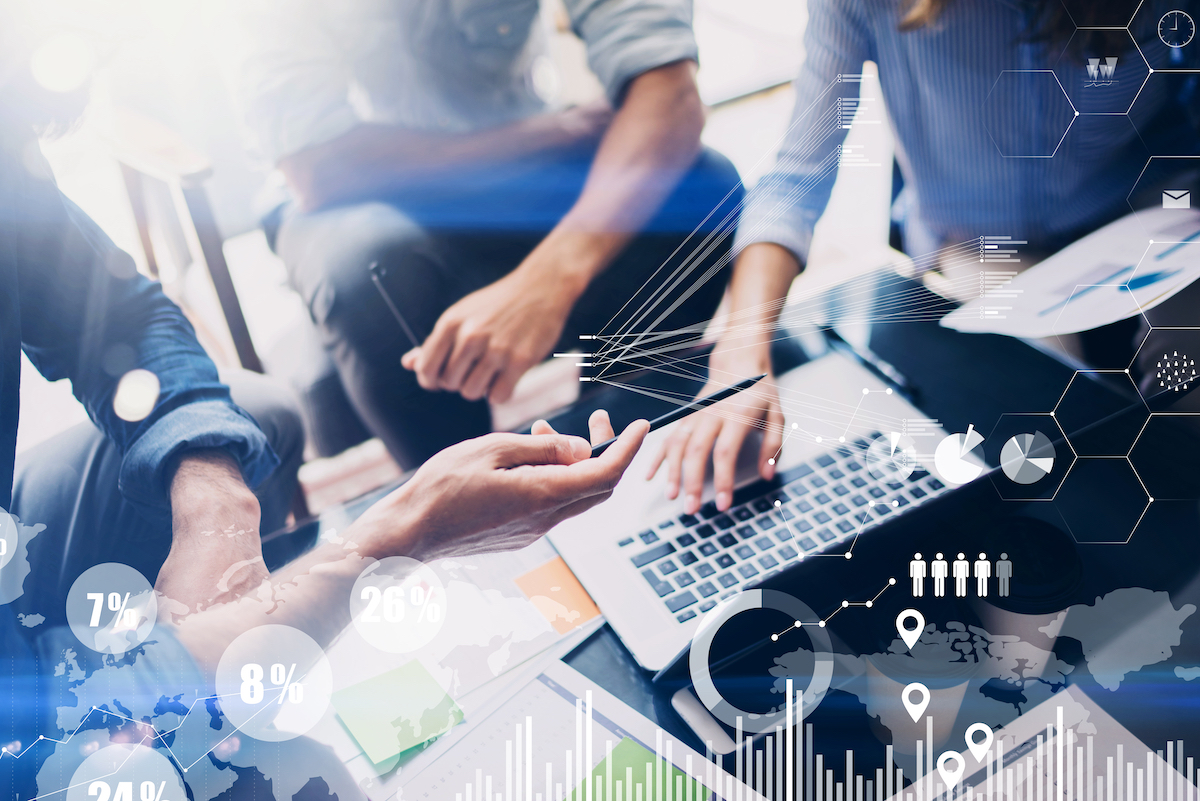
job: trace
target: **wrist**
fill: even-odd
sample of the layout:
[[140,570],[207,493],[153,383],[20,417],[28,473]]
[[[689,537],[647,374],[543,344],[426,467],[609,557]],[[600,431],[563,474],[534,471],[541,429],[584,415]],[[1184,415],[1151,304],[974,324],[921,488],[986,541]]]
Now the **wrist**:
[[221,509],[223,516],[230,516],[229,524],[237,526],[257,538],[260,510],[258,499],[246,485],[237,462],[226,452],[219,450],[186,451],[176,459],[169,472],[169,499],[176,532],[183,529],[182,522]]
[[583,295],[591,281],[604,267],[604,263],[597,253],[598,248],[589,245],[586,234],[578,232],[565,232],[555,229],[530,254],[514,273],[526,280],[534,291],[541,291],[564,301],[568,310]]
[[378,560],[394,556],[406,556],[420,561],[425,550],[425,533],[421,524],[426,518],[420,499],[411,487],[414,483],[410,480],[367,510],[344,534],[346,546],[358,552],[361,557]]
[[747,374],[772,373],[770,341],[755,337],[736,336],[722,338],[715,345],[710,357],[710,372],[720,371],[729,374]]

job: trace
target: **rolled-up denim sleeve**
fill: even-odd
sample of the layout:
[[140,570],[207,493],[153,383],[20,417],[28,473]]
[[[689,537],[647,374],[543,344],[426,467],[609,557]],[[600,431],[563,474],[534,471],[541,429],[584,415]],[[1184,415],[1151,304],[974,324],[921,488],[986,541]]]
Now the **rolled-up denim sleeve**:
[[[160,285],[138,274],[131,258],[116,247],[91,219],[59,191],[43,161],[34,175],[20,163],[8,163],[1,173],[19,181],[19,233],[16,241],[22,348],[39,371],[50,380],[67,379],[93,421],[117,444],[123,456],[119,479],[122,493],[133,502],[157,508],[168,506],[166,469],[175,455],[192,448],[222,448],[237,459],[248,486],[258,486],[280,463],[255,421],[235,405],[181,310],[164,295]],[[113,406],[120,377],[136,367],[155,374],[160,392],[149,414],[141,420],[123,420]]]
[[737,253],[754,242],[769,242],[783,246],[794,253],[802,265],[807,262],[815,225],[827,206],[836,176],[846,130],[843,113],[850,114],[847,100],[859,97],[859,74],[872,52],[866,25],[856,12],[859,3],[847,0],[813,0],[808,5],[809,17],[805,32],[805,59],[794,85],[795,103],[790,124],[773,168],[750,191],[740,218],[733,252]]
[[692,3],[688,0],[567,0],[566,4],[575,32],[586,43],[589,65],[604,87],[609,101],[615,106],[619,103],[629,82],[642,73],[681,60],[698,60],[698,51],[692,27]]

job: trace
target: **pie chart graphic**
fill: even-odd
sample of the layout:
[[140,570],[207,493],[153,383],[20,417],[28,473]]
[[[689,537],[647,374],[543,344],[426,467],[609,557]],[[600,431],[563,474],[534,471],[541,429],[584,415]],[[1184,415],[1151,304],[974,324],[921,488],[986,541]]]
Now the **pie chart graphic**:
[[956,433],[945,437],[937,447],[934,454],[934,464],[942,479],[951,485],[962,485],[975,480],[984,470],[981,446],[985,438],[975,430],[972,423],[965,433]]
[[870,445],[864,457],[869,473],[876,479],[906,480],[918,468],[918,461],[915,441],[910,437],[894,431],[877,437]]
[[1018,434],[1009,439],[1002,448],[1000,460],[1002,469],[1006,476],[1015,483],[1025,485],[1036,483],[1053,471],[1056,453],[1050,439],[1040,431],[1035,432]]

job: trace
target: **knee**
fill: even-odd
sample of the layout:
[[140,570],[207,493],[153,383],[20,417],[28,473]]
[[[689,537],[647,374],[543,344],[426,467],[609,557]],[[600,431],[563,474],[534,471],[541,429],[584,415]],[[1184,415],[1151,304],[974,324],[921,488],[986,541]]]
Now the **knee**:
[[280,252],[289,268],[293,283],[302,296],[315,323],[329,331],[346,337],[361,329],[365,310],[380,306],[381,300],[371,278],[370,266],[377,263],[389,270],[409,270],[416,263],[426,263],[433,257],[434,243],[423,228],[393,206],[383,203],[367,203],[300,216],[289,220],[280,232]]
[[694,165],[692,171],[703,183],[708,184],[712,193],[721,192],[722,196],[726,193],[733,192],[736,199],[740,199],[745,191],[738,171],[734,164],[724,155],[715,149],[704,147]]

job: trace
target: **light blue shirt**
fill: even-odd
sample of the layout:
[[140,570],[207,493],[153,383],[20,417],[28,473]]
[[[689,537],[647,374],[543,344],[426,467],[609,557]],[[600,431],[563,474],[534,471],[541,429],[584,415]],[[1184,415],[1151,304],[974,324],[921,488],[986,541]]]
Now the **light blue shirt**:
[[[904,209],[906,249],[915,256],[985,235],[1008,235],[1029,241],[1031,249],[1053,250],[1130,210],[1128,195],[1158,177],[1155,172],[1195,168],[1197,161],[1160,161],[1138,181],[1151,154],[1198,154],[1196,75],[1160,71],[1200,66],[1200,36],[1188,46],[1171,49],[1158,39],[1157,25],[1164,12],[1176,8],[1188,9],[1197,21],[1196,1],[1146,0],[1132,25],[1144,62],[1129,35],[1118,31],[1102,44],[1105,52],[1074,54],[1027,40],[1038,4],[1013,0],[955,0],[935,25],[904,34],[897,29],[904,4],[891,0],[810,0],[805,62],[795,85],[796,102],[790,129],[774,168],[750,193],[739,227],[736,249],[758,241],[781,244],[806,262],[815,224],[828,202],[846,129],[842,126],[860,93],[854,78],[868,60],[876,63],[906,185]],[[1112,76],[1089,73],[1087,57],[1096,57],[1106,65],[1109,56],[1118,58]]]
[[[547,58],[547,21],[537,0],[246,0],[238,5],[235,54],[238,64],[234,85],[258,151],[270,164],[291,153],[335,138],[363,122],[388,124],[419,131],[465,132],[506,124],[544,111],[547,106],[545,81],[539,89],[538,72],[552,69]],[[572,27],[586,45],[589,64],[615,108],[629,81],[640,73],[677,61],[697,58],[690,0],[565,0]]]

